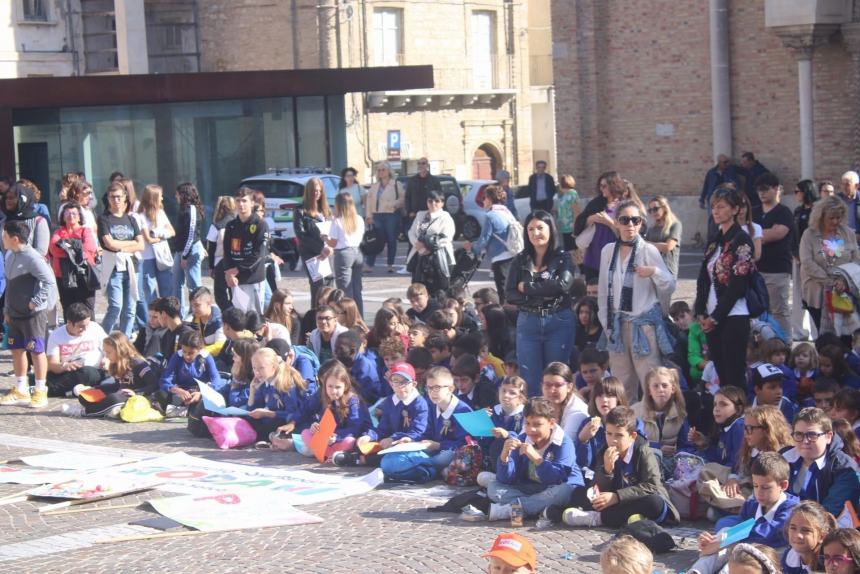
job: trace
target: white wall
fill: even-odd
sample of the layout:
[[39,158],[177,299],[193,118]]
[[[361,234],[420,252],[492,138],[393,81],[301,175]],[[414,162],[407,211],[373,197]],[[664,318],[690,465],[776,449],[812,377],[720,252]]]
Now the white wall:
[[0,77],[5,78],[25,77],[35,75],[69,76],[74,73],[74,58],[67,41],[66,24],[60,0],[48,1],[48,22],[24,22],[20,0],[5,0],[0,3]]

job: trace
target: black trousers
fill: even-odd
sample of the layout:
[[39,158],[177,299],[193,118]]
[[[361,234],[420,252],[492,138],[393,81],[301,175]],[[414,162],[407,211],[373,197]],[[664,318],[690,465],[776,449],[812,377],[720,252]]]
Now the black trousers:
[[91,320],[95,321],[95,314],[94,310],[95,302],[95,292],[82,285],[72,289],[68,288],[62,286],[59,280],[57,286],[58,287],[59,297],[63,311],[64,321],[67,314],[69,306],[74,303],[84,303],[88,308],[90,312],[90,316]]
[[67,393],[71,392],[76,385],[81,384],[89,386],[96,386],[104,379],[103,372],[97,368],[88,366],[84,366],[76,370],[56,374],[50,371],[48,372],[46,382],[49,397],[64,397]]
[[[644,497],[616,504],[600,512],[602,526],[619,527],[627,524],[628,519],[635,514],[639,514],[648,519],[655,520],[660,517],[664,510],[665,502],[663,498],[656,494],[652,494]],[[587,496],[587,489],[579,488],[574,491],[571,501],[573,505],[588,511],[594,510]]]
[[509,273],[510,268],[513,258],[501,261],[491,263],[491,267],[496,288],[501,305],[505,303],[505,291],[506,279]]
[[817,331],[820,329],[821,318],[822,314],[822,308],[815,308],[807,305],[806,309],[809,313],[815,326]]
[[227,286],[224,271],[223,261],[219,261],[214,270],[213,277],[213,293],[217,306],[223,311],[232,307],[231,298],[231,291]]
[[721,386],[733,386],[746,389],[746,362],[747,346],[750,333],[750,320],[747,315],[741,316],[730,316],[721,321],[712,331],[706,334],[709,351],[718,375]]
[[551,212],[553,205],[553,200],[549,199],[545,200],[541,200],[533,199],[530,203],[530,207],[532,212],[539,210],[543,210],[549,212]]

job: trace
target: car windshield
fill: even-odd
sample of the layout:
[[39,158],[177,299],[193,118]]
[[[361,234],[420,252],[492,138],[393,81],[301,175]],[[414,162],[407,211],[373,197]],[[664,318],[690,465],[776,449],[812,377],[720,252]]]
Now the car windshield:
[[243,183],[253,189],[262,192],[266,198],[281,198],[281,199],[302,197],[305,188],[300,184],[292,181],[274,180],[251,180]]

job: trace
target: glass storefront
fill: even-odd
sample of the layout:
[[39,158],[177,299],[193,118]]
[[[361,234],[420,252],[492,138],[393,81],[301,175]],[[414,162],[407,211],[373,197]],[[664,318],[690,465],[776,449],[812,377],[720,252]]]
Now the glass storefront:
[[194,102],[186,103],[16,110],[13,115],[18,174],[33,179],[43,192],[42,201],[55,210],[60,179],[67,171],[83,171],[100,197],[112,172],[120,171],[133,179],[138,190],[150,183],[157,183],[165,189],[165,202],[169,212],[175,209],[172,192],[180,182],[193,181],[200,190],[209,215],[219,195],[232,195],[242,178],[262,173],[271,168],[307,167],[330,168],[337,173],[346,163],[346,150],[344,104],[342,96],[312,96],[308,97]]

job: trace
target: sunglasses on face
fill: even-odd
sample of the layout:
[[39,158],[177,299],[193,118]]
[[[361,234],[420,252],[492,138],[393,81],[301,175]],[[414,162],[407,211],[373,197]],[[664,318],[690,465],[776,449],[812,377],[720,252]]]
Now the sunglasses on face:
[[642,222],[642,217],[638,216],[619,216],[618,220],[620,224],[626,226],[631,224],[638,227]]
[[659,206],[656,206],[648,208],[648,212],[654,214],[658,213],[661,209],[661,207]]

